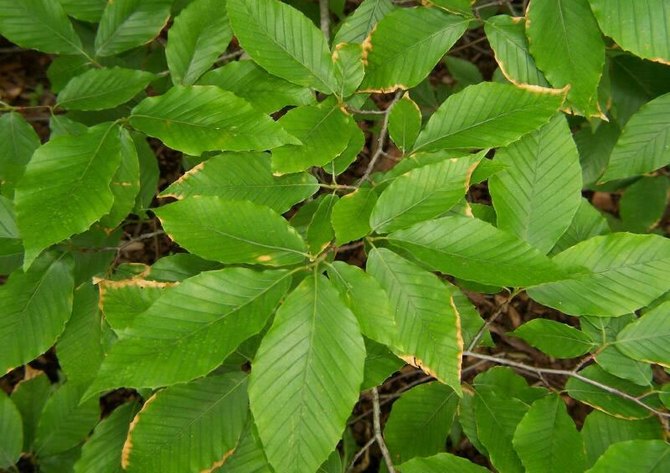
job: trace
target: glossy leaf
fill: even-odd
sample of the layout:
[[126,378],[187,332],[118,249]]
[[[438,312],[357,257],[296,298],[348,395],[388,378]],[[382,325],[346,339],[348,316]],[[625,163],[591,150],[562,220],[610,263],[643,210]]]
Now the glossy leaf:
[[233,453],[246,422],[247,414],[246,376],[241,373],[230,373],[225,375],[209,377],[186,384],[171,387],[161,391],[148,400],[133,420],[123,447],[122,460],[123,469],[129,472],[161,471],[167,473],[197,472],[210,470],[224,462]]
[[71,314],[73,295],[73,265],[71,259],[63,256],[59,257],[46,253],[26,272],[18,271],[13,274],[4,285],[0,286],[0,293],[3,303],[0,307],[0,372],[6,373],[11,369],[29,362],[50,348],[64,329],[65,325]]
[[470,185],[470,177],[482,158],[481,154],[468,157],[447,159],[435,164],[426,165],[412,170],[394,180],[380,195],[370,217],[370,227],[377,232],[383,233],[408,227],[415,223],[434,218],[446,212],[464,197]]
[[619,442],[634,440],[647,440],[660,439],[662,435],[662,429],[658,419],[653,418],[641,420],[624,420],[606,414],[595,409],[586,418],[581,433],[586,450],[587,466],[591,466],[610,446]]
[[135,317],[129,328],[121,333],[121,339],[115,343],[105,358],[94,384],[89,390],[90,394],[121,386],[144,387],[155,387],[186,382],[211,372],[246,339],[260,331],[287,290],[289,282],[285,271],[258,272],[243,268],[229,268],[217,271],[205,272],[186,280],[178,286],[168,289],[145,311]]
[[384,428],[384,437],[395,464],[405,462],[415,457],[426,457],[443,451],[458,405],[458,397],[454,391],[448,387],[437,382],[433,382],[417,386],[406,392],[393,404],[393,408]]
[[401,467],[403,473],[443,473],[449,471],[457,471],[460,473],[487,473],[489,470],[473,463],[464,458],[447,453],[441,453],[439,454],[425,458],[416,457],[402,464]]
[[155,38],[166,24],[169,17],[172,0],[117,0],[107,3],[100,22],[95,39],[95,50],[96,56],[111,56],[142,45],[149,42]]
[[40,145],[40,140],[32,126],[18,113],[11,112],[0,116],[0,191],[2,195],[9,197],[13,195],[14,189],[33,153]]
[[[228,0],[227,7],[231,23],[236,36],[245,50],[255,62],[272,74],[299,85],[310,87],[325,93],[332,93],[338,89],[334,66],[324,35],[302,13],[292,7],[277,0]],[[276,25],[283,25],[277,29]]]
[[302,238],[281,216],[270,209],[247,201],[227,201],[217,197],[196,197],[176,202],[156,210],[166,232],[183,247],[204,258],[227,263],[244,263],[277,266],[296,264],[304,261],[306,248]]
[[559,395],[550,395],[538,400],[533,403],[516,428],[513,439],[513,444],[528,473],[541,472],[582,473],[585,467],[585,456],[583,442]]
[[187,199],[193,196],[218,196],[226,200],[246,200],[269,207],[279,213],[284,213],[294,205],[309,197],[319,189],[316,179],[310,173],[299,173],[282,176],[273,176],[271,169],[270,155],[262,153],[225,153],[213,157],[191,169],[164,191],[161,195],[175,197],[179,199]]
[[74,473],[86,473],[92,471],[97,471],[101,473],[122,473],[121,460],[122,448],[127,436],[131,421],[139,409],[138,405],[134,402],[129,402],[117,408],[106,418],[101,421],[83,447],[81,456],[74,465]]
[[28,0],[18,2],[14,0],[0,0],[0,34],[20,46],[39,50],[46,53],[75,54],[83,54],[82,42],[75,31],[62,6],[58,1]]
[[373,189],[362,187],[351,193],[344,196],[335,204],[331,218],[332,223],[336,238],[336,243],[341,245],[366,236],[370,231],[369,219],[377,200],[377,194]]
[[409,89],[420,83],[465,31],[468,22],[461,18],[450,15],[440,9],[430,8],[407,8],[396,10],[386,15],[375,27],[365,45],[366,75],[361,86],[362,90],[391,92],[396,89]]
[[664,441],[660,440],[632,440],[614,444],[610,446],[591,469],[587,470],[588,473],[625,473],[634,471],[641,473],[662,473],[670,468],[670,445]]
[[616,341],[616,346],[619,350],[633,359],[651,363],[657,363],[666,366],[670,366],[670,347],[667,342],[670,331],[670,302],[665,302],[646,313],[639,319],[625,327],[618,335]]
[[549,2],[535,1],[530,4],[527,11],[526,31],[530,45],[530,50],[538,66],[552,85],[557,88],[570,87],[568,94],[569,105],[575,113],[590,116],[602,116],[597,101],[597,89],[600,81],[605,60],[605,46],[596,21],[591,11],[588,0],[573,0],[569,2]]
[[528,41],[525,30],[525,22],[523,18],[506,15],[499,15],[487,19],[484,27],[487,38],[494,52],[496,61],[507,80],[521,87],[527,84],[545,87],[550,87],[547,81],[539,69],[530,53]]
[[298,107],[286,113],[278,122],[285,130],[300,141],[301,145],[292,144],[275,149],[272,154],[272,169],[279,173],[291,173],[303,171],[312,166],[322,166],[330,162],[345,150],[356,125],[333,101],[328,100],[318,105]]
[[529,294],[534,300],[571,315],[584,315],[617,316],[634,311],[646,305],[670,289],[670,282],[663,276],[670,267],[670,243],[667,239],[654,235],[639,235],[620,233],[590,238],[556,255],[552,260],[565,269],[577,263],[588,271],[575,273],[568,279],[536,287],[529,290]]
[[21,233],[26,251],[24,266],[28,267],[44,249],[88,228],[112,209],[114,197],[109,185],[121,161],[120,127],[104,124],[90,129],[83,136],[65,136],[52,139],[36,151],[17,186],[15,200],[18,226]]
[[448,385],[461,396],[460,377],[463,342],[460,330],[460,316],[453,302],[453,289],[447,286],[434,275],[387,249],[379,248],[370,251],[366,271],[376,278],[389,296],[398,329],[397,351],[405,361],[420,368],[443,383]]
[[534,319],[522,325],[510,334],[521,338],[536,348],[553,357],[560,358],[573,358],[589,352],[595,345],[591,338],[583,332],[566,324],[546,319]]
[[130,119],[130,124],[137,129],[151,136],[161,139],[166,145],[192,155],[200,155],[203,151],[226,150],[238,151],[271,149],[289,143],[295,144],[300,143],[268,116],[261,114],[247,102],[231,93],[212,86],[174,86],[164,95],[145,99],[133,109]]
[[610,37],[625,50],[631,51],[637,56],[670,65],[670,39],[665,33],[670,27],[670,10],[666,2],[662,0],[644,0],[633,2],[628,2],[624,0],[589,0],[591,7],[601,29],[606,36]]
[[548,122],[564,101],[564,91],[543,88],[521,89],[510,85],[486,82],[465,88],[463,91],[448,97],[431,117],[415,143],[414,150],[431,151],[446,149],[462,149],[498,147],[507,145]]
[[507,231],[526,241],[546,254],[551,250],[570,225],[580,204],[582,183],[578,152],[573,140],[567,123],[562,115],[558,115],[546,125],[496,153],[495,160],[502,162],[507,168],[491,177],[489,187],[497,217],[497,227]]
[[480,220],[455,215],[417,224],[407,229],[394,232],[387,236],[390,242],[407,251],[415,258],[435,270],[467,280],[485,284],[501,286],[532,286],[543,282],[562,279],[565,273],[559,266],[526,243],[510,234]]
[[362,43],[378,22],[382,19],[395,8],[391,0],[364,0],[349,17],[348,15],[337,32],[333,41],[334,44],[345,43]]
[[101,110],[115,107],[128,101],[145,89],[155,76],[148,72],[116,67],[112,68],[92,69],[71,79],[58,96],[58,106],[72,110]]
[[175,84],[192,85],[205,72],[210,69],[216,60],[226,49],[232,37],[232,33],[227,14],[225,1],[215,0],[198,0],[190,3],[176,18],[169,32],[165,54],[172,79]]
[[398,335],[398,329],[394,315],[394,311],[390,303],[388,295],[376,280],[358,267],[339,261],[334,261],[327,271],[332,283],[338,290],[346,303],[357,318],[363,335],[380,343],[392,347]]
[[13,401],[3,392],[0,395],[0,468],[6,468],[13,467],[18,460],[22,451],[23,443],[23,431],[21,415]]
[[197,83],[201,85],[214,85],[229,91],[246,100],[259,110],[266,113],[274,112],[288,105],[302,106],[312,104],[315,100],[314,93],[309,89],[292,83],[270,74],[250,60],[240,60],[208,72]]
[[669,110],[670,94],[665,94],[645,104],[630,120],[626,125],[612,152],[608,166],[601,180],[606,181],[640,175],[657,169],[670,163],[670,114]]
[[[342,302],[338,293],[324,277],[315,274],[305,278],[287,298],[278,311],[272,326],[262,341],[253,364],[249,390],[251,408],[266,455],[276,471],[289,472],[314,471],[325,461],[340,438],[351,410],[358,397],[358,390],[363,378],[364,346],[356,318]],[[319,435],[314,435],[314,425],[319,425]]]
[[389,114],[389,123],[388,121],[389,134],[394,143],[404,152],[411,149],[421,129],[421,112],[417,104],[410,99],[408,95],[406,95],[394,105]]

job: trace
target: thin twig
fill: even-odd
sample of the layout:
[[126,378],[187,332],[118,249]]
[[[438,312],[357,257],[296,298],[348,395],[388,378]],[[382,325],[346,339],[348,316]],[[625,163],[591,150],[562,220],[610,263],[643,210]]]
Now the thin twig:
[[499,357],[486,355],[470,351],[465,351],[463,355],[499,364],[508,366],[534,374],[541,378],[545,374],[552,374],[570,377],[577,379],[585,383],[632,402],[642,407],[657,416],[663,418],[670,418],[670,413],[660,411],[652,407],[641,401],[636,397],[612,387],[586,377],[572,370],[568,370],[537,367]]
[[355,454],[346,471],[348,473],[353,472],[355,465],[358,460],[376,441],[376,437],[374,436],[369,439],[367,443]]
[[467,352],[473,350],[477,345],[483,336],[486,331],[497,319],[502,313],[506,311],[511,301],[522,291],[518,290],[514,290],[507,298],[498,308],[490,318],[484,323],[470,343],[467,348]]
[[335,248],[336,253],[350,250],[362,247],[365,243],[363,241],[360,241],[346,245],[343,245]]
[[365,172],[356,184],[359,186],[369,179],[369,177],[372,173],[378,160],[384,152],[384,148],[388,132],[388,126],[390,113],[393,107],[402,97],[404,93],[404,90],[400,90],[396,93],[394,98],[385,111],[381,129],[377,141],[377,146],[373,155],[370,160]]
[[215,64],[218,64],[241,56],[244,54],[244,50],[241,49],[236,51],[219,56],[215,62]]
[[476,44],[484,41],[488,39],[484,36],[481,37],[476,39],[472,41],[453,49],[449,50],[449,54],[455,53],[467,49]]
[[319,0],[320,16],[320,28],[328,42],[330,38],[330,21],[329,0]]
[[376,386],[372,390],[373,413],[374,411],[373,420],[373,427],[376,441],[381,451],[389,473],[395,473],[395,469],[389,452],[382,435],[381,429],[379,396]]

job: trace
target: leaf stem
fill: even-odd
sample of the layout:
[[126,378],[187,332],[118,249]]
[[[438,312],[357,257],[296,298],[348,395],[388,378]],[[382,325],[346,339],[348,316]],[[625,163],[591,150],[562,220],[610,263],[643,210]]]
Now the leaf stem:
[[320,28],[328,42],[330,38],[330,19],[329,4],[329,0],[319,0],[320,18]]

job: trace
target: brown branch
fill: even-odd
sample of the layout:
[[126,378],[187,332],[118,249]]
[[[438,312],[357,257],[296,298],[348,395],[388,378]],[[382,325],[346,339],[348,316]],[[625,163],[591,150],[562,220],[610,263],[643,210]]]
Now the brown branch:
[[372,388],[373,416],[373,423],[375,438],[378,445],[381,451],[389,473],[395,473],[395,469],[389,452],[382,435],[381,428],[379,395],[376,387]]

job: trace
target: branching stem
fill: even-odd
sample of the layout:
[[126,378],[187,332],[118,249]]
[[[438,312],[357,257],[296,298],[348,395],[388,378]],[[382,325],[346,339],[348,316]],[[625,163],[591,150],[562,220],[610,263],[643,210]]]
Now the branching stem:
[[373,414],[373,427],[376,441],[381,451],[389,473],[395,473],[395,469],[389,452],[382,435],[380,417],[381,416],[380,409],[379,396],[376,386],[372,390]]

